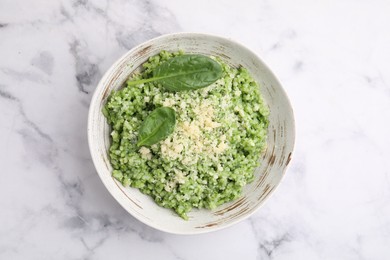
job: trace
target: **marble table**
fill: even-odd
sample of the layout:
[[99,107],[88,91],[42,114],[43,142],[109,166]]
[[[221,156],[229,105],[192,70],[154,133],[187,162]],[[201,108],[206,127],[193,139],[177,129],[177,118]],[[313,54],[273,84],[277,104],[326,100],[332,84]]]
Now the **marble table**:
[[[46,1],[0,0],[0,243],[0,259],[247,259],[390,259],[390,14],[390,2],[377,0],[311,1],[307,0],[289,1],[206,1],[79,0],[75,1],[58,0]],[[182,31],[213,33],[239,41],[260,55],[278,76],[290,98],[295,111],[297,130],[296,150],[290,167],[283,181],[274,194],[253,216],[234,226],[217,232],[192,236],[171,235],[149,228],[128,214],[107,192],[95,171],[88,148],[86,131],[88,107],[97,82],[113,62],[135,45],[159,35]]]

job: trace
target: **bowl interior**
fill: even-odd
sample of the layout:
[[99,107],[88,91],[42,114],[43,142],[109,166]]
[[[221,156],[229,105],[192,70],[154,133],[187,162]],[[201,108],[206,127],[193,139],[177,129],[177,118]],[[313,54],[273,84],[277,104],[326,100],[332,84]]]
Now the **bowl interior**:
[[[289,101],[279,82],[265,64],[251,51],[239,44],[223,38],[208,35],[187,33],[181,33],[159,37],[138,46],[127,53],[111,67],[101,80],[95,91],[90,108],[88,131],[89,144],[93,160],[98,173],[104,184],[117,201],[131,214],[144,223],[157,229],[172,233],[183,234],[201,233],[226,227],[250,215],[266,200],[279,183],[290,161],[294,144],[295,132],[293,114]],[[101,111],[110,92],[122,87],[128,76],[151,56],[158,54],[161,50],[176,51],[180,49],[187,53],[196,53],[217,56],[232,66],[245,66],[261,87],[261,92],[270,110],[268,134],[268,147],[261,159],[261,166],[255,170],[255,180],[244,188],[242,195],[239,199],[221,206],[213,210],[193,210],[188,215],[190,220],[184,221],[171,210],[160,207],[148,196],[141,193],[137,188],[125,188],[111,176],[112,168],[109,161],[108,152],[110,144],[110,130],[107,122]]]

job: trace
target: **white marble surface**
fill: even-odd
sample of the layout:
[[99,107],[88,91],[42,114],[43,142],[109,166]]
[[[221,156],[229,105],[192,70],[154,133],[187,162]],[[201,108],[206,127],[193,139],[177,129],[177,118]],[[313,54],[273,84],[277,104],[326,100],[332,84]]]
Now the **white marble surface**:
[[[267,1],[205,1],[80,0],[76,1],[57,0],[47,1],[0,0],[0,259],[247,259],[390,259],[390,3],[386,1],[345,0],[341,1]],[[158,35],[181,31],[214,33],[240,41],[259,54],[279,77],[291,99],[296,114],[297,138],[295,155],[284,180],[275,193],[260,210],[250,218],[230,228],[213,233],[193,236],[180,236],[168,234],[149,228],[126,213],[104,188],[92,164],[87,144],[86,131],[88,106],[95,86],[101,76],[115,60],[135,45]]]

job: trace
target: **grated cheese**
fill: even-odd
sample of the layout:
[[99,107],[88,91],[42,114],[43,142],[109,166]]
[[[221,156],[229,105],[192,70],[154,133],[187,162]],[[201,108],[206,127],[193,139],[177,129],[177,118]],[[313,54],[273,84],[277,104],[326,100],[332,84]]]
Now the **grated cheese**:
[[147,148],[143,146],[143,148],[142,146],[139,150],[139,154],[140,153],[142,158],[150,160],[152,158],[152,154],[150,150],[150,149]]

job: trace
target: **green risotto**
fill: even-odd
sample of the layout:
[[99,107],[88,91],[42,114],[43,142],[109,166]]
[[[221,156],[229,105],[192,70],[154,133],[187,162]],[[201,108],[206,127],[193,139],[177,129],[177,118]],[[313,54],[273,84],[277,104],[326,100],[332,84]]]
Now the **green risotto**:
[[[159,206],[173,209],[184,219],[188,219],[187,213],[195,207],[212,209],[224,203],[238,198],[244,186],[254,179],[254,170],[259,164],[259,159],[266,146],[268,119],[269,111],[260,94],[259,87],[245,68],[233,68],[212,57],[222,68],[222,76],[209,86],[185,91],[169,91],[157,81],[153,81],[136,84],[129,84],[133,81],[140,82],[153,76],[153,70],[161,64],[184,54],[182,52],[172,53],[163,51],[158,55],[151,57],[142,66],[141,72],[133,74],[124,88],[111,93],[103,111],[112,129],[111,135],[112,141],[109,153],[113,170],[112,175],[125,186],[131,186],[152,197]],[[139,137],[141,127],[149,115],[158,108],[169,108],[176,117],[169,134],[155,144],[140,146]]]

